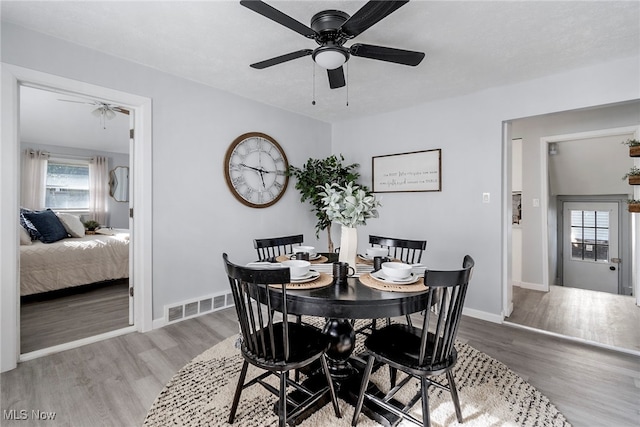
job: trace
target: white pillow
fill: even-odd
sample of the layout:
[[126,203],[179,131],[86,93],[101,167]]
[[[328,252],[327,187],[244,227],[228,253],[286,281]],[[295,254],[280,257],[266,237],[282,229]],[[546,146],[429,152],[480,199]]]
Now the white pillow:
[[80,219],[76,216],[71,214],[63,213],[57,213],[58,217],[62,223],[64,227],[67,232],[72,237],[83,237],[85,234],[85,228]]
[[20,241],[20,245],[32,245],[32,241],[30,236],[26,229],[22,226],[19,223],[18,227],[19,229]]

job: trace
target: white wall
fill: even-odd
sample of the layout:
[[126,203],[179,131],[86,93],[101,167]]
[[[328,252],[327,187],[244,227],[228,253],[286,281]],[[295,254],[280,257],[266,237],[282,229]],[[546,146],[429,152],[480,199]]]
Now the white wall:
[[[345,121],[333,126],[333,151],[343,153],[363,165],[363,177],[371,179],[371,156],[437,148],[442,148],[442,193],[404,193],[384,194],[379,220],[372,220],[359,236],[363,244],[367,234],[377,233],[402,237],[424,238],[428,240],[427,251],[424,260],[428,266],[448,268],[458,266],[467,252],[476,259],[476,268],[465,306],[469,309],[499,315],[503,312],[503,267],[510,254],[503,253],[502,237],[511,223],[501,202],[511,203],[510,179],[503,168],[502,123],[511,119],[636,99],[640,97],[639,60],[635,57],[508,86],[494,88],[462,97],[433,102],[404,110],[358,120]],[[525,211],[525,221],[540,225],[541,217],[530,218]],[[483,204],[481,195],[486,192],[491,193],[491,203]],[[539,184],[529,197],[539,197]],[[525,150],[524,159],[530,160]]]
[[330,155],[331,128],[329,124],[261,104],[205,86],[2,22],[2,62],[139,95],[153,99],[153,186],[147,190],[153,193],[153,319],[162,317],[164,305],[226,290],[228,286],[220,255],[226,250],[233,261],[244,263],[256,257],[252,239],[303,232],[307,241],[319,247],[326,247],[326,241],[317,242],[313,233],[315,218],[306,205],[300,207],[299,196],[292,183],[279,203],[267,209],[252,209],[238,203],[226,186],[222,166],[226,149],[238,135],[251,131],[265,132],[275,138],[286,152],[290,164],[300,166],[310,157],[325,157]]
[[[459,266],[466,252],[475,257],[477,266],[467,300],[467,308],[499,318],[502,312],[502,244],[504,205],[512,199],[503,179],[502,124],[504,120],[639,98],[638,57],[631,58],[519,84],[489,89],[462,97],[427,103],[410,109],[330,125],[261,104],[11,25],[2,23],[2,62],[153,98],[153,186],[147,190],[153,192],[153,318],[161,317],[163,305],[223,290],[227,287],[220,256],[226,250],[235,261],[244,262],[253,258],[252,238],[304,232],[307,242],[315,243],[313,233],[315,221],[307,206],[299,206],[299,196],[291,184],[281,202],[265,210],[250,209],[238,203],[226,188],[222,168],[224,152],[234,138],[247,131],[260,131],[272,135],[286,151],[290,163],[300,166],[310,157],[324,157],[332,153],[343,153],[349,162],[360,162],[364,182],[371,180],[371,156],[435,148],[442,148],[442,192],[384,194],[380,215],[359,233],[361,244],[365,244],[368,233],[428,239],[427,252],[423,260],[431,267],[453,268]],[[491,204],[481,203],[484,192],[491,193]],[[322,248],[327,242],[321,241],[315,244]]]

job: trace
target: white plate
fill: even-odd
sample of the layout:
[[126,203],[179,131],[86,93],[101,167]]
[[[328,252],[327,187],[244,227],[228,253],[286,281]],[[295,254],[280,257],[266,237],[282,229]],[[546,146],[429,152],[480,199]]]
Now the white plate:
[[411,277],[404,279],[392,279],[388,277],[380,270],[376,272],[370,272],[371,276],[378,280],[382,281],[386,283],[407,284],[411,284],[415,283],[420,279],[419,275],[411,273]]
[[314,280],[320,276],[320,273],[316,271],[312,270],[310,270],[307,274],[307,275],[297,278],[292,278],[290,279],[291,283],[304,283],[309,282]]
[[[309,261],[310,259],[310,261],[319,259],[321,256],[322,255],[316,254],[315,253],[312,257],[310,253]],[[291,256],[294,254],[290,254],[286,255],[287,258],[291,259]]]
[[369,257],[368,255],[358,254],[358,257],[364,260],[369,261],[373,261],[373,257]]

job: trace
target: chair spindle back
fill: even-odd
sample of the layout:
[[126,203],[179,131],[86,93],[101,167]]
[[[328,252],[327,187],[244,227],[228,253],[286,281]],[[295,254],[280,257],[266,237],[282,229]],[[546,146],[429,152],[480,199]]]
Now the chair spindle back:
[[412,264],[421,262],[423,252],[426,248],[426,240],[413,240],[392,238],[370,235],[369,238],[369,242],[372,247],[381,247],[389,249],[389,257],[397,259],[405,263]]
[[428,300],[423,320],[419,362],[421,366],[429,366],[433,370],[437,370],[439,365],[446,366],[450,364],[449,359],[452,355],[468,286],[474,264],[473,260],[468,254],[463,260],[463,270],[443,271],[425,270],[424,283],[428,288]]
[[279,237],[259,239],[254,239],[254,248],[257,250],[258,260],[269,260],[277,257],[278,256],[289,254],[293,252],[293,246],[302,244],[304,239],[303,234],[295,235]]
[[[242,335],[243,351],[247,351],[255,357],[266,361],[279,359],[288,360],[290,352],[288,322],[282,322],[275,318],[277,311],[281,313],[283,319],[287,319],[286,294],[286,285],[290,280],[290,272],[289,268],[273,269],[259,269],[238,266],[228,260],[227,253],[223,255]],[[284,355],[277,354],[278,349],[283,349]]]

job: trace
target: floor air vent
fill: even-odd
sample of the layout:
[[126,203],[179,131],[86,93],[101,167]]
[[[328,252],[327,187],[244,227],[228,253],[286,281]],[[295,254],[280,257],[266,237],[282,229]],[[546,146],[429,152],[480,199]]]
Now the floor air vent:
[[223,293],[221,294],[211,295],[195,300],[185,301],[172,306],[165,306],[165,319],[168,324],[214,311],[232,306],[233,302],[232,294],[228,293]]

